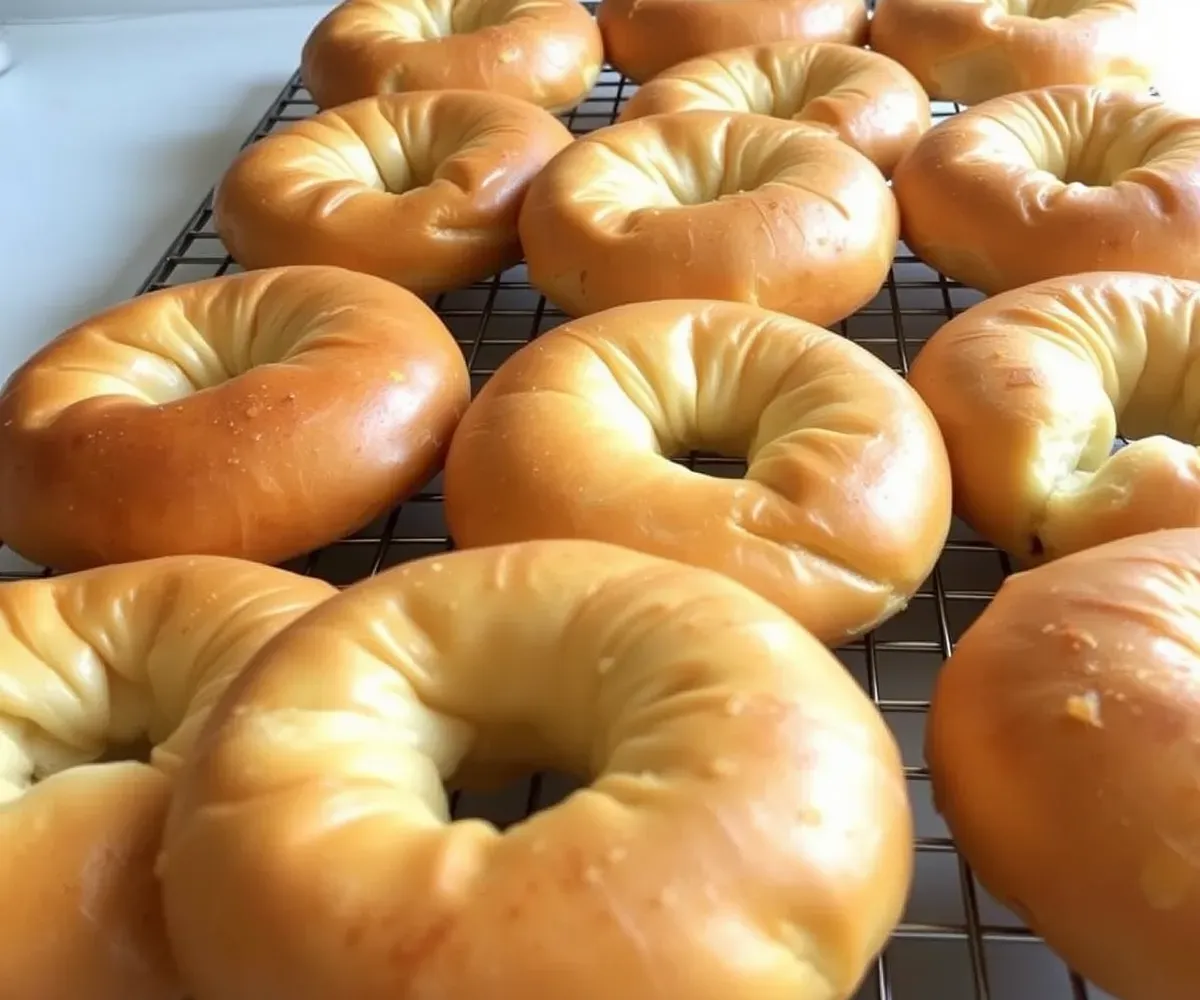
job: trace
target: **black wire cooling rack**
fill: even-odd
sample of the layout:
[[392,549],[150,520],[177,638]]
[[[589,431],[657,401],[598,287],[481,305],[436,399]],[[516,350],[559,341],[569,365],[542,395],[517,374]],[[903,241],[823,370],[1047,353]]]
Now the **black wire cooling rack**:
[[[904,613],[837,654],[879,707],[901,743],[917,830],[916,880],[904,920],[859,991],[856,1000],[1112,1000],[1075,977],[1011,914],[979,888],[933,808],[921,747],[933,678],[958,637],[984,608],[1010,569],[1006,557],[956,522],[938,566]],[[885,285],[871,303],[833,328],[903,374],[929,334],[982,297],[926,267],[901,245]],[[523,264],[474,286],[440,296],[432,303],[464,351],[476,389],[513,351],[567,319],[530,286]],[[450,549],[438,477],[424,491],[361,532],[287,565],[343,586],[402,562]],[[138,294],[237,271],[212,227],[210,193],[140,287]],[[539,775],[499,794],[457,793],[451,798],[455,817],[482,816],[504,826],[562,798],[573,785],[553,775]],[[607,67],[587,100],[563,119],[576,135],[611,124],[635,87]],[[272,104],[246,144],[317,111],[296,74]],[[696,455],[686,461],[696,472],[739,477],[745,465],[737,459]],[[0,581],[46,574],[8,551],[0,552]],[[934,105],[935,120],[958,112],[954,105]]]

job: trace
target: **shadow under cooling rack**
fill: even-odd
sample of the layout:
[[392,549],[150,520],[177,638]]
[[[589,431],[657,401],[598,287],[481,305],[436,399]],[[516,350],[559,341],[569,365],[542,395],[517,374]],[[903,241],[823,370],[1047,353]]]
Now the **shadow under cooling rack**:
[[[1010,568],[1003,556],[957,523],[936,569],[906,611],[865,638],[838,651],[840,659],[878,705],[902,745],[917,831],[916,878],[905,918],[858,993],[857,1000],[1102,1000],[1105,995],[1079,981],[1010,913],[982,892],[957,854],[932,804],[922,753],[925,718],[935,675],[957,638],[986,605]],[[866,307],[833,328],[903,374],[926,339],[949,318],[983,297],[930,270],[901,245],[883,288]],[[432,303],[463,350],[476,389],[512,352],[566,319],[531,287],[523,264],[474,286],[442,295]],[[450,549],[438,478],[414,498],[359,533],[289,564],[291,568],[344,586],[404,561]],[[169,248],[138,292],[168,287],[237,271],[212,227],[210,193]],[[573,787],[558,776],[537,776],[499,794],[456,793],[453,798],[455,816],[484,816],[504,826],[559,799]],[[635,87],[607,68],[586,101],[563,119],[576,135],[610,124]],[[297,75],[285,87],[247,143],[316,112]],[[720,476],[741,476],[744,465],[732,459],[697,455],[686,460],[695,471]],[[0,552],[0,579],[18,579],[45,574],[5,549]],[[934,105],[935,120],[957,112],[953,105]]]

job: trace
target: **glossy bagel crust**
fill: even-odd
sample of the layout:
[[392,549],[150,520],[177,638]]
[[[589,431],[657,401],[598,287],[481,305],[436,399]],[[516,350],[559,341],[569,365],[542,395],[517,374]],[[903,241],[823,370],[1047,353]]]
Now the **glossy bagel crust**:
[[[595,542],[557,541],[454,553],[404,564],[352,587],[303,619],[260,656],[216,713],[173,798],[160,866],[170,939],[197,1000],[460,1000],[485,997],[593,1000],[636,998],[845,1000],[899,918],[912,876],[911,818],[898,748],[880,714],[842,665],[780,610],[720,575]],[[543,765],[592,779],[591,786],[503,831],[477,818],[450,822],[443,781],[497,780]]]
[[556,112],[571,109],[590,92],[603,62],[602,38],[594,19],[578,0],[344,0],[319,22],[303,45],[300,75],[318,107],[326,109],[373,95],[406,91],[456,89],[479,90],[508,95]]
[[60,335],[15,372],[0,394],[0,537],[27,560],[67,570],[173,554],[229,555],[274,563],[311,551],[367,524],[421,485],[439,468],[452,432],[469,399],[469,382],[461,351],[435,314],[415,296],[381,279],[336,268],[294,267],[222,277],[152,292],[107,310]]
[[367,98],[315,116],[257,141],[240,154],[220,183],[214,206],[214,223],[229,253],[246,269],[298,264],[334,265],[383,277],[426,297],[489,277],[522,259],[516,220],[529,183],[551,157],[572,140],[568,129],[547,112],[516,98],[473,91],[434,91]]
[[993,294],[1051,277],[1103,270],[1144,271],[1191,279],[1200,278],[1200,122],[1152,97],[1083,87],[1059,87],[999,98],[949,118],[929,131],[893,173],[893,188],[900,205],[905,242],[926,262],[965,284]]
[[[259,648],[290,622],[335,592],[331,585],[261,565],[213,557],[175,557],[0,585],[0,892],[7,904],[0,911],[0,997],[45,1000],[181,1000],[186,996],[166,941],[155,865],[174,774],[220,693]],[[89,764],[108,748],[131,744],[142,738],[156,745],[149,765],[132,762]]]
[[863,0],[602,0],[595,16],[603,36],[605,53],[610,63],[633,81],[641,83],[682,62],[725,49],[788,40],[865,44],[868,31],[868,14]]
[[1008,579],[993,602],[967,631],[938,677],[928,724],[926,752],[936,801],[964,857],[989,891],[1016,911],[1078,972],[1097,987],[1124,1000],[1193,1000],[1200,975],[1195,929],[1200,923],[1200,860],[1196,850],[1200,813],[1197,797],[1200,737],[1200,619],[1200,530],[1181,528],[1114,541]]
[[[1200,345],[1200,284],[1143,274],[1099,273],[1053,280],[1003,294],[971,308],[935,333],[915,359],[909,377],[936,417],[949,452],[957,511],[982,534],[1026,563],[1051,559],[1119,537],[1166,528],[1200,526],[1200,458],[1197,453],[1200,400],[1193,374]],[[1132,442],[1109,458],[1117,434]]]
[[690,60],[664,71],[639,89],[622,109],[619,122],[651,115],[698,109],[762,114],[827,127],[873,162],[887,176],[931,124],[930,101],[915,78],[902,65],[871,51],[835,43],[811,43],[791,40],[727,50]]
[[765,116],[711,111],[690,111],[638,119],[592,132],[562,150],[531,185],[518,224],[532,283],[570,315],[578,316],[630,302],[701,297],[748,302],[827,326],[849,315],[876,295],[890,269],[898,232],[898,212],[887,182],[870,161],[825,130]]
[[[464,548],[555,536],[592,538],[719,570],[779,605],[824,642],[841,643],[899,612],[929,574],[946,539],[950,522],[949,466],[935,423],[915,392],[873,355],[842,337],[790,317],[731,303],[675,301],[623,306],[568,324],[540,337],[504,363],[475,399],[452,443],[445,474],[446,516],[455,543]],[[697,474],[668,459],[696,450],[749,459],[744,479],[727,479]]]
[[871,48],[902,63],[915,75],[932,98],[971,105],[1016,92],[1065,84],[1100,85],[1111,88],[1146,90],[1152,81],[1147,30],[1138,0],[890,0],[879,0],[870,28]]

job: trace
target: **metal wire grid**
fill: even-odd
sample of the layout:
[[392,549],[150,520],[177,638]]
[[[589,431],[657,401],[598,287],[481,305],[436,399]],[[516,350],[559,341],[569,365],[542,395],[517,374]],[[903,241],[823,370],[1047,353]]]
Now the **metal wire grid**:
[[[923,731],[934,675],[962,632],[987,604],[1010,569],[1006,557],[957,522],[937,568],[904,613],[837,654],[883,712],[902,746],[917,828],[916,880],[904,920],[860,990],[856,1000],[1102,1000],[1106,995],[1076,978],[1013,916],[979,888],[933,809],[922,753]],[[834,329],[902,373],[932,331],[982,297],[929,269],[901,246],[884,287],[871,303]],[[530,287],[523,264],[474,286],[437,297],[433,304],[464,352],[475,389],[514,351],[567,318]],[[291,563],[288,567],[343,586],[405,561],[450,549],[438,477],[425,490],[361,532]],[[212,227],[210,193],[139,289],[139,293],[237,271]],[[454,816],[483,816],[505,825],[561,799],[575,785],[559,775],[537,775],[500,794],[454,793]],[[579,135],[611,123],[635,87],[606,67],[589,98],[563,120]],[[269,109],[246,144],[316,111],[296,74]],[[693,454],[685,463],[699,473],[739,477],[745,466],[739,459]],[[0,579],[12,580],[47,574],[6,550],[0,553]],[[951,105],[934,106],[935,119],[958,111]]]

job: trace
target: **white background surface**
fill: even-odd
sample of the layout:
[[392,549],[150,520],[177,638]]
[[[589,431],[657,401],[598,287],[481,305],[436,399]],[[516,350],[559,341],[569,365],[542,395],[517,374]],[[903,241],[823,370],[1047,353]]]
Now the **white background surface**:
[[[304,37],[331,3],[283,6],[280,0],[240,0],[240,6],[259,9],[228,10],[239,0],[0,0],[0,21],[22,16],[111,15],[134,9],[175,10],[189,6],[194,12],[72,23],[14,24],[8,28],[16,65],[0,78],[0,379],[59,330],[134,291],[295,68]],[[1163,90],[1173,99],[1200,113],[1200,1],[1158,0],[1154,29],[1161,58]]]
[[214,182],[296,67],[304,37],[329,5],[186,14],[79,24],[18,25],[7,28],[16,63],[0,80],[0,379],[58,331],[99,308],[131,294]]
[[48,19],[158,14],[181,12],[276,7],[296,7],[296,0],[0,0],[0,20],[37,19]]

